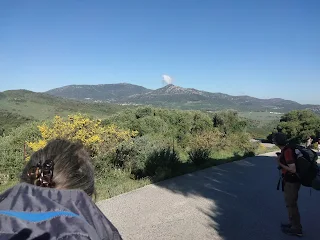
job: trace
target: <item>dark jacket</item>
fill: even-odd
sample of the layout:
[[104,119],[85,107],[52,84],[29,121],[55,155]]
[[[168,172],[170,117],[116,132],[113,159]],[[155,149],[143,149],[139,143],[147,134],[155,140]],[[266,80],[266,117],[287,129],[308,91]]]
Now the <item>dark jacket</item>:
[[[0,195],[0,239],[9,239],[15,235],[14,239],[33,239],[39,236],[44,237],[38,239],[54,239],[73,240],[78,239],[117,240],[121,240],[121,236],[117,230],[107,218],[103,214],[87,194],[80,190],[61,190],[50,188],[39,187],[25,183],[21,183],[6,191]],[[67,215],[54,216],[48,217],[48,212],[56,214],[59,213],[67,213]],[[9,215],[13,213],[20,214],[18,218]],[[40,219],[46,216],[47,219]],[[33,218],[37,215],[37,219]]]

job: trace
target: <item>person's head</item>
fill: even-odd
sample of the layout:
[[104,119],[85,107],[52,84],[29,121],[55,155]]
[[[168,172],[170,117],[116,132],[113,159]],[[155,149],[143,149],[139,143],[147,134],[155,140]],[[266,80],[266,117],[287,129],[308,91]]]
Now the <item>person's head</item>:
[[287,138],[286,134],[285,134],[281,132],[277,132],[279,133],[275,133],[273,137],[273,143],[280,148],[282,148],[286,146],[287,142]]
[[47,144],[44,148],[39,150],[33,154],[23,170],[20,181],[31,184],[48,187],[52,187],[60,189],[79,189],[85,191],[90,197],[95,193],[94,184],[94,171],[89,154],[80,143],[75,143],[65,140],[53,140]]

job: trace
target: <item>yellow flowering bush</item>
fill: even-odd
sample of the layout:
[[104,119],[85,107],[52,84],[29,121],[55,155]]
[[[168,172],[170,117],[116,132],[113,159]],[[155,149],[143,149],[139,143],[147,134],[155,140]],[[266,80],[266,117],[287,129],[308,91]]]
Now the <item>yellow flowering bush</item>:
[[121,129],[113,124],[106,126],[101,126],[101,120],[94,120],[80,114],[76,115],[72,115],[65,119],[59,116],[55,116],[52,123],[44,123],[38,127],[41,134],[41,139],[36,142],[28,142],[27,145],[33,150],[31,151],[36,151],[42,148],[46,145],[48,141],[59,138],[62,139],[67,139],[71,141],[78,141],[82,142],[85,147],[92,152],[102,151],[110,151],[115,150],[116,146],[121,142],[126,141],[139,134],[135,131]]
[[[37,142],[28,142],[27,145],[34,151],[36,151],[42,148],[44,148],[47,143],[48,142],[42,139]],[[27,160],[29,160],[29,157],[27,157]]]

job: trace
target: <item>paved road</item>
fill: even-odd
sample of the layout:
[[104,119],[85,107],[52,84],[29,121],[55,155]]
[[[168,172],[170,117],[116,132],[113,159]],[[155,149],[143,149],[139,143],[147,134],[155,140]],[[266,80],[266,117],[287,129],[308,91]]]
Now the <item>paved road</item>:
[[[187,240],[199,239],[204,240],[208,239],[241,240],[277,240],[296,239],[282,234],[279,227],[280,220],[286,220],[286,212],[282,192],[276,190],[278,174],[275,164],[274,154],[267,154],[215,167],[189,174],[145,187],[98,203],[99,206],[105,214],[118,228],[124,239],[141,240],[151,239],[160,240],[180,239]],[[303,188],[300,192],[300,198],[299,202],[305,234],[304,240],[315,240],[320,239],[319,223],[320,219],[320,211],[318,207],[320,192],[313,191],[311,197],[308,188]]]
[[271,148],[276,146],[275,145],[271,143],[260,143],[267,148]]
[[275,145],[271,143],[265,143],[260,141],[262,140],[252,139],[249,141],[254,142],[258,142],[267,148],[271,148],[276,146]]

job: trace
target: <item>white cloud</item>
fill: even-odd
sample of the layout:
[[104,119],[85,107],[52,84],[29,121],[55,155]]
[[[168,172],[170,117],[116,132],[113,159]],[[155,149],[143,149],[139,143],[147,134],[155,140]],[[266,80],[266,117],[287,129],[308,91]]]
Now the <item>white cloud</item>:
[[168,84],[172,84],[173,80],[173,78],[172,78],[168,75],[162,75],[163,81]]

